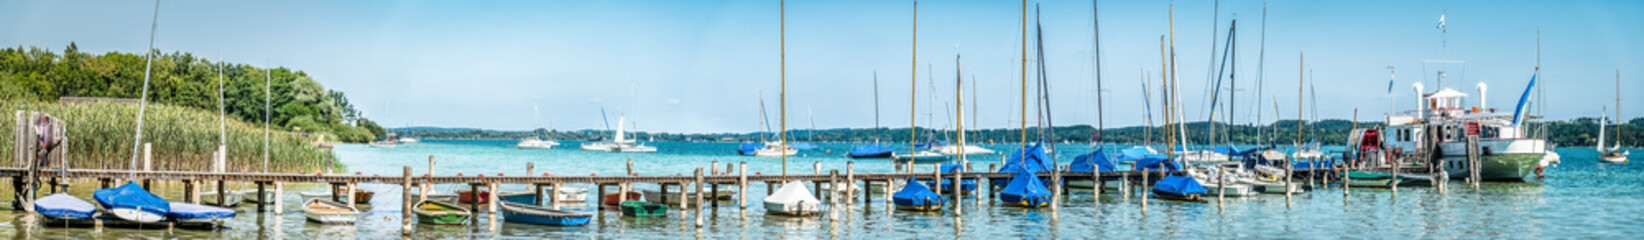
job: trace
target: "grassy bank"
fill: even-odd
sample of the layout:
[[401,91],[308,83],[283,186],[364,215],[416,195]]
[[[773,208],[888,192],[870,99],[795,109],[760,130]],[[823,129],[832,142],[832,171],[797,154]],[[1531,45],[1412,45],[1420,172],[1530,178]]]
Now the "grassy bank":
[[[67,156],[70,168],[129,169],[132,154],[138,105],[116,103],[88,103],[70,104],[21,101],[0,101],[0,108],[6,115],[0,119],[0,128],[8,131],[5,137],[0,137],[0,156],[11,156],[14,139],[9,131],[16,124],[13,114],[18,110],[46,112],[67,122]],[[218,114],[190,108],[151,104],[146,114],[144,140],[152,144],[154,170],[209,171],[212,161],[212,154],[220,140]],[[335,161],[329,152],[318,148],[313,141],[288,132],[275,132],[270,135],[268,168],[272,172],[315,172],[324,168],[328,161]],[[234,172],[245,171],[256,172],[262,170],[264,138],[263,127],[231,119],[227,123],[228,170]],[[335,167],[342,168],[338,162]]]

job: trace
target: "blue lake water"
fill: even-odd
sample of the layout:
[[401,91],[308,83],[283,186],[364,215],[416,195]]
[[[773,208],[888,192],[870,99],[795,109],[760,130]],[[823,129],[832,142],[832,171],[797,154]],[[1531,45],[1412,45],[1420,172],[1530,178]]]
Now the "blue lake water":
[[[767,187],[757,183],[750,186],[748,209],[739,209],[733,201],[707,211],[701,230],[694,226],[696,212],[671,209],[667,218],[620,217],[613,211],[600,212],[593,224],[583,227],[554,227],[509,223],[485,214],[472,226],[416,226],[417,238],[713,238],[717,239],[914,238],[996,239],[1001,238],[1342,238],[1627,238],[1644,233],[1644,207],[1644,168],[1635,163],[1598,163],[1593,149],[1559,149],[1564,164],[1548,170],[1546,178],[1524,182],[1487,182],[1474,191],[1455,181],[1447,194],[1425,187],[1402,187],[1397,194],[1385,189],[1354,188],[1346,197],[1339,188],[1325,188],[1286,200],[1283,195],[1265,195],[1206,203],[1175,202],[1109,193],[1096,200],[1089,192],[1074,192],[1057,211],[1008,208],[986,199],[963,198],[962,216],[951,210],[940,213],[889,212],[879,195],[870,207],[859,203],[840,208],[837,217],[787,217],[767,215],[759,205]],[[551,150],[522,150],[513,148],[514,140],[427,140],[390,149],[371,148],[361,145],[338,145],[336,155],[353,172],[366,175],[400,175],[407,165],[418,175],[428,172],[429,156],[437,162],[434,175],[525,175],[527,162],[535,165],[536,174],[579,175],[624,175],[630,158],[638,175],[690,175],[695,168],[746,162],[749,174],[779,175],[783,168],[780,159],[736,156],[737,143],[648,143],[659,148],[657,153],[614,153],[579,151],[573,141]],[[319,190],[321,186],[299,184],[286,187],[284,214],[255,213],[250,205],[222,231],[105,229],[101,231],[40,227],[36,218],[13,211],[0,235],[47,238],[399,238],[400,190],[398,185],[366,184],[362,187],[379,193],[357,225],[330,226],[304,222],[296,192]],[[820,149],[789,158],[786,167],[789,174],[808,174],[815,171],[812,164],[819,163],[823,172],[837,168],[842,174],[849,159],[841,156],[857,143],[822,143]],[[894,167],[887,160],[854,160],[856,173],[891,173]],[[1057,159],[1064,164],[1092,149],[1082,144],[1058,144]],[[970,157],[978,169],[1000,161],[1000,154]],[[169,199],[180,199],[179,186],[156,187]],[[1017,144],[985,145],[998,152],[1011,152]],[[86,199],[91,189],[78,189],[70,192]],[[455,184],[435,186],[442,191],[459,189]],[[571,206],[570,210],[595,211],[591,206]],[[504,189],[523,190],[527,187],[504,185]],[[929,171],[932,166],[922,164],[918,170]]]

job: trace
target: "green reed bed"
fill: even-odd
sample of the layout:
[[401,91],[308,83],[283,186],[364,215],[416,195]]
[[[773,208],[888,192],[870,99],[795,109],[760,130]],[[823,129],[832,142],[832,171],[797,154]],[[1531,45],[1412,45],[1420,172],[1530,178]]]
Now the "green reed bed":
[[[0,118],[0,128],[9,131],[15,124],[14,114],[17,110],[46,112],[67,122],[67,159],[70,168],[109,169],[130,169],[138,106],[120,103],[79,103],[71,104],[0,100],[0,108],[6,116]],[[216,113],[181,107],[149,104],[144,123],[144,141],[152,144],[153,170],[194,171],[210,171],[212,156],[220,140],[219,118]],[[290,132],[274,131],[269,137],[268,171],[290,173],[319,171],[335,160],[328,150],[321,149],[311,140]],[[228,172],[261,172],[263,167],[264,130],[261,126],[236,121],[231,118],[227,123]],[[0,156],[12,156],[13,134],[8,132],[5,137],[0,137]],[[333,167],[342,168],[340,162]],[[138,168],[143,167],[140,158]]]

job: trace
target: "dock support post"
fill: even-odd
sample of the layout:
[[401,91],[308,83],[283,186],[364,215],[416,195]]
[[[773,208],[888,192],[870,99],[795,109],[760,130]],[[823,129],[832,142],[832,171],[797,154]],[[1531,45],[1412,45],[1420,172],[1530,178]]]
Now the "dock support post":
[[[480,209],[478,203],[482,201],[479,186],[483,183],[476,182],[468,184],[470,185],[469,199],[470,197],[469,206],[471,215],[477,215]],[[479,218],[475,217],[470,219],[474,219],[476,224]],[[459,201],[461,197],[459,194]]]
[[[716,209],[719,207],[718,194],[719,185],[716,181],[715,183],[710,183],[711,189],[710,193],[714,194],[712,198],[709,198],[709,202],[711,203],[711,207]],[[715,176],[719,175],[719,168],[718,161],[713,161],[711,165],[712,170],[710,176]]]
[[1134,182],[1130,177],[1130,173],[1135,170],[1133,170],[1119,172],[1121,176],[1120,184],[1120,188],[1121,196],[1124,200],[1128,201],[1130,196],[1132,193],[1132,187],[1131,187]]
[[[560,210],[561,203],[557,196],[556,192],[554,199],[550,200],[550,204],[554,210]],[[604,190],[604,185],[597,185],[599,189],[598,191],[600,195],[595,199],[598,199],[595,204],[603,204]],[[552,182],[552,191],[559,191],[563,186],[561,182]],[[596,209],[603,209],[603,207],[596,207]]]
[[[813,185],[813,190],[812,192],[821,196],[828,197],[832,197],[828,195],[822,195],[823,193],[821,189],[823,185],[820,181],[812,181]],[[820,161],[813,161],[813,175],[821,175],[820,166]],[[835,186],[830,186],[831,188]]]
[[1393,160],[1393,166],[1391,170],[1393,180],[1391,186],[1389,186],[1391,190],[1390,190],[1393,196],[1397,196],[1398,192],[1398,185],[1401,180],[1400,175],[1400,171],[1402,167],[1402,160]]
[[1151,189],[1149,180],[1151,172],[1143,168],[1142,172],[1141,170],[1142,178],[1141,183],[1145,189],[1141,190],[1142,195],[1140,200],[1141,204],[1141,211],[1145,214],[1147,206],[1147,199],[1149,196]]
[[[988,199],[992,202],[997,202],[995,196],[998,192],[993,183],[992,178],[979,178],[978,180],[984,182],[980,184],[986,184],[987,193],[986,197],[979,197],[979,199],[984,198]],[[996,168],[997,166],[993,164],[989,164],[988,171],[987,173],[992,173],[996,172]],[[980,194],[979,194],[979,196],[985,196]]]
[[696,194],[695,199],[695,206],[696,210],[695,217],[695,227],[699,229],[703,226],[704,205],[703,202],[704,198],[703,189],[704,191],[703,184],[704,179],[703,174],[703,168],[699,167],[694,170],[694,185]]
[[839,177],[838,170],[836,169],[830,171],[828,183],[830,187],[828,198],[828,217],[830,223],[837,223],[837,208],[839,204],[840,196],[843,194],[839,192],[841,187],[838,184]]
[[[197,188],[196,190],[195,180],[191,179],[183,179],[184,187],[184,193],[183,195],[184,201],[193,204],[199,204],[198,199],[194,196],[199,192]],[[52,187],[52,191],[55,191],[56,186],[53,183]]]
[[528,162],[527,165],[526,170],[527,172],[525,176],[533,176],[534,174],[534,163]]
[[347,196],[347,206],[351,208],[355,208],[359,200],[358,195],[357,183],[353,181],[349,181],[347,184],[347,192],[345,196]]
[[933,163],[933,173],[932,182],[934,186],[930,188],[939,196],[944,192],[943,188],[945,185],[941,183],[943,179],[942,174],[940,167],[940,163]]
[[283,182],[276,181],[272,183],[275,187],[273,194],[272,201],[271,201],[274,207],[274,212],[276,216],[283,215]]
[[965,164],[962,161],[959,165],[958,171],[952,175],[952,179],[950,183],[952,187],[953,208],[956,216],[963,216],[962,198],[963,190],[961,182],[963,172],[968,171]]
[[412,230],[412,215],[413,211],[412,194],[411,188],[412,184],[412,171],[410,166],[403,166],[402,191],[402,228],[401,235],[410,235]]
[[498,208],[500,204],[499,199],[499,192],[497,192],[499,183],[495,182],[491,182],[487,184],[489,194],[487,194],[488,210],[494,214],[498,213]]
[[232,204],[226,202],[226,188],[224,184],[225,181],[221,180],[217,180],[216,183],[217,195],[216,199],[219,206],[228,206]]
[[428,200],[428,196],[430,184],[424,178],[424,181],[419,181],[418,184],[419,191],[418,200],[420,201],[424,201]]
[[687,205],[690,201],[688,198],[687,183],[688,182],[678,182],[679,189],[679,193],[678,197],[679,201],[679,205],[678,208],[682,210],[686,209]]
[[1051,189],[1052,193],[1050,208],[1052,212],[1056,212],[1059,207],[1060,201],[1063,195],[1063,190],[1064,188],[1061,177],[1061,173],[1064,168],[1053,163],[1051,175],[1051,181],[1054,189]]
[[627,158],[626,161],[626,171],[628,176],[632,176],[634,175],[633,162],[632,158]]
[[1226,186],[1225,177],[1226,172],[1224,166],[1218,165],[1217,170],[1216,180],[1218,192],[1218,206],[1221,206],[1224,202]]
[[266,195],[267,197],[265,182],[258,181],[256,182],[257,188],[257,194],[258,200],[256,201],[257,205],[257,212],[265,212],[265,203],[269,201],[269,199],[265,199]]
[[[553,194],[551,195],[553,199],[549,199],[545,198],[543,189],[543,185],[540,183],[532,183],[533,195],[535,200],[537,201],[535,205],[538,206],[543,206],[547,204],[543,201],[549,201],[556,202],[560,200],[558,194]],[[557,192],[559,188],[553,188],[552,190]]]
[[746,209],[747,188],[749,184],[748,181],[748,177],[746,174],[746,161],[740,162],[737,168],[739,172],[739,185],[738,190],[740,195],[738,199],[739,208]]
[[1094,186],[1092,187],[1093,195],[1093,202],[1100,204],[1100,198],[1101,194],[1105,187],[1105,179],[1101,177],[1099,170],[1099,166],[1093,163],[1092,168],[1091,180]]
[[854,161],[847,161],[845,184],[844,195],[844,201],[848,207],[851,201],[854,201],[854,192],[858,190],[855,186],[856,186],[856,182],[854,176]]
[[1288,164],[1285,168],[1286,174],[1284,179],[1285,181],[1285,198],[1288,203],[1292,198],[1292,193],[1291,189],[1294,189],[1293,183],[1294,175],[1294,168],[1295,162],[1293,156],[1285,156]]
[[658,202],[665,206],[669,204],[669,198],[668,194],[669,192],[667,187],[669,183],[662,182],[658,182],[660,194],[660,198]]

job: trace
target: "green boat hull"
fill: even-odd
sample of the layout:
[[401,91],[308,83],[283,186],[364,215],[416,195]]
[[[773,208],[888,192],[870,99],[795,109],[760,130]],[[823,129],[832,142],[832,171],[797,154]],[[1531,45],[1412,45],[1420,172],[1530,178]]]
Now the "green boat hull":
[[666,205],[658,204],[653,204],[641,201],[626,201],[619,204],[620,211],[624,216],[647,217],[655,217],[666,216],[666,212],[668,208]]
[[418,223],[444,225],[457,225],[466,224],[469,220],[469,216],[465,215],[454,214],[432,215],[428,215],[418,214]]
[[[1539,164],[1540,160],[1544,157],[1545,153],[1522,153],[1520,154],[1504,154],[1483,156],[1480,174],[1480,177],[1485,180],[1500,181],[1521,181],[1527,177],[1534,173],[1534,168]],[[1449,170],[1449,177],[1456,179],[1469,177],[1468,172],[1464,169],[1458,169],[1456,170]],[[1466,156],[1447,156],[1447,159],[1455,157],[1464,160]]]

